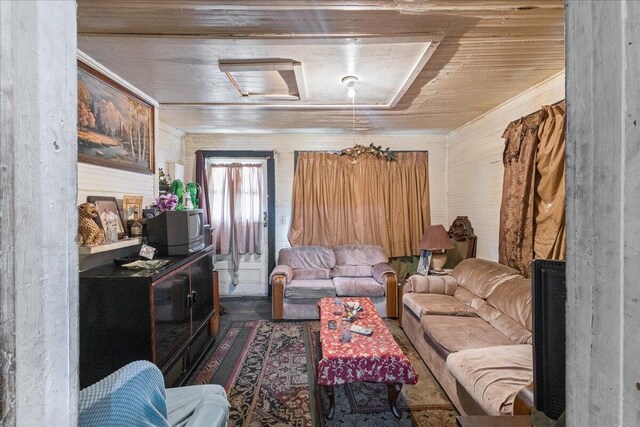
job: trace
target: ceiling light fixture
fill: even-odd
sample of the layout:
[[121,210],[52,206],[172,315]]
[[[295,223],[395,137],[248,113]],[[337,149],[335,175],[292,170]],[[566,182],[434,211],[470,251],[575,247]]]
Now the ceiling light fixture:
[[356,96],[355,90],[355,86],[358,82],[358,78],[354,76],[347,76],[342,78],[342,81],[348,88],[347,94],[350,99],[351,97],[352,109],[352,138],[355,146],[355,94]]
[[347,76],[342,79],[343,84],[348,87],[348,89],[347,94],[349,98],[355,98],[355,86],[358,82],[358,78],[354,76]]

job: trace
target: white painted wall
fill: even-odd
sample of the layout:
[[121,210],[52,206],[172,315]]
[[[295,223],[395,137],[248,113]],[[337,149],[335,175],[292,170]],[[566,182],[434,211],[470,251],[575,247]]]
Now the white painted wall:
[[156,107],[155,128],[154,132],[155,138],[155,159],[156,167],[153,175],[133,172],[83,163],[78,163],[78,204],[85,202],[87,196],[92,195],[114,197],[121,200],[125,194],[134,195],[142,195],[144,199],[144,205],[152,204],[158,193],[157,167],[166,167],[167,163],[184,163],[183,144],[184,133],[158,120],[158,106],[157,102],[141,91],[79,50],[78,56],[106,75],[124,86],[152,104]]
[[[185,138],[185,178],[192,180],[195,175],[195,151],[200,149],[219,150],[275,150],[276,196],[276,252],[289,245],[287,237],[291,216],[291,200],[294,170],[294,151],[304,151],[339,150],[354,145],[352,135],[304,134],[188,134]],[[416,135],[364,135],[356,137],[356,143],[368,145],[372,143],[396,150],[429,150],[429,171],[432,224],[447,223],[446,185],[446,175],[445,134],[421,134]]]
[[504,142],[501,136],[507,126],[510,122],[540,109],[542,105],[551,104],[564,99],[565,74],[562,72],[529,89],[452,132],[446,137],[447,155],[447,179],[448,191],[446,197],[448,208],[448,219],[444,222],[450,224],[458,215],[468,215],[478,239],[477,257],[498,261],[499,214],[501,202],[504,167],[502,161]]

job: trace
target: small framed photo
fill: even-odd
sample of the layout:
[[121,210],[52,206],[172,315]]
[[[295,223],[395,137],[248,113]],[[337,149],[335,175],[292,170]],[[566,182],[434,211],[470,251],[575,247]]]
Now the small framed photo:
[[143,196],[133,195],[123,195],[123,216],[125,221],[134,219],[134,212],[138,212],[140,218],[142,218]]
[[115,223],[118,236],[119,239],[123,238],[126,233],[117,203],[116,198],[112,197],[94,196],[87,196],[87,202],[95,204],[99,214],[97,219],[99,224],[105,231],[107,230],[106,225],[111,222]]
[[429,269],[432,253],[433,252],[424,250],[421,252],[421,256],[418,264],[417,271],[418,273],[426,276],[429,273]]

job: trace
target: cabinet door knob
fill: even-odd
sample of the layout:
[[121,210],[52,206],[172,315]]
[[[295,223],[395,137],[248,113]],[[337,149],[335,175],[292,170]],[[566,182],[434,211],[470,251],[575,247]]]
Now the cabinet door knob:
[[195,305],[197,304],[196,299],[197,301],[197,293],[196,291],[192,291],[191,295],[192,297],[192,304]]

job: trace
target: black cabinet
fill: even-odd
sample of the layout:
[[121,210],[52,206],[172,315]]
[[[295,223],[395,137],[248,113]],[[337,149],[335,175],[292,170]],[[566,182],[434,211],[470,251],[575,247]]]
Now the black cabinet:
[[162,370],[168,387],[179,383],[202,356],[216,334],[219,312],[213,308],[218,306],[217,273],[213,271],[212,248],[208,248],[185,258],[172,257],[168,265],[158,270],[131,271],[110,265],[104,265],[80,273],[80,384],[81,389],[101,379],[128,363],[143,359],[151,361]]

